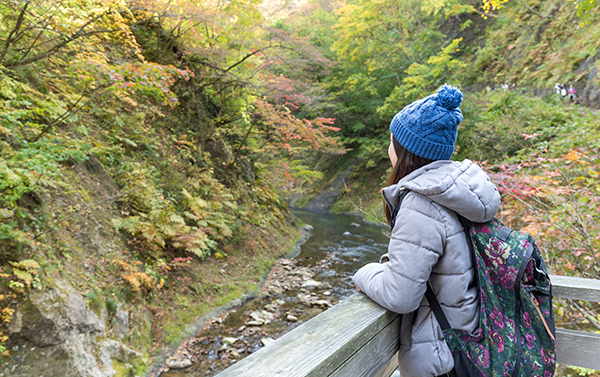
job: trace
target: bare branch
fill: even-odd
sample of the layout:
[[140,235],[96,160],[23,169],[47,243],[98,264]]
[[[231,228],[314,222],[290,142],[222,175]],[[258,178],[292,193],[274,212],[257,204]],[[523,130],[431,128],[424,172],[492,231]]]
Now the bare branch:
[[46,23],[40,31],[34,40],[30,45],[30,46],[27,51],[23,54],[19,60],[23,60],[31,51],[43,33],[45,27],[46,28],[47,27],[53,17],[54,16],[52,16],[48,18]]
[[248,59],[253,56],[268,49],[275,47],[282,47],[280,46],[275,46],[271,45],[254,51],[250,53],[245,56],[240,60],[224,70],[224,74],[241,64]]
[[0,56],[0,65],[3,62],[6,54],[10,45],[13,41],[13,35],[17,35],[22,24],[25,14],[30,3],[30,0],[27,0],[19,15],[17,22],[15,26],[8,36],[3,50],[1,55]]
[[246,141],[250,135],[254,125],[255,124],[251,123],[250,124],[246,133],[238,148],[235,148],[235,152],[234,157],[230,165],[232,165],[236,163],[238,159],[239,155],[240,152]]
[[46,58],[52,55],[57,51],[69,43],[78,39],[88,36],[98,34],[99,34],[119,31],[123,29],[115,29],[95,30],[87,32],[83,32],[85,28],[95,21],[105,16],[110,11],[107,11],[89,20],[75,33],[63,41],[58,43],[45,52],[26,59],[19,60],[5,65],[8,68],[12,68],[29,64]]
[[600,324],[598,323],[598,319],[595,318],[589,314],[588,310],[585,308],[579,305],[576,300],[568,300],[568,302],[578,310],[580,314],[584,316],[588,321],[588,322],[599,330],[600,330]]
[[488,17],[498,18],[498,15],[493,14],[480,11],[473,7],[473,11],[483,16]]
[[[105,86],[100,86],[89,91],[84,90],[84,92],[74,104],[67,110],[57,118],[44,127],[39,134],[36,135],[33,139],[27,142],[33,143],[37,141],[54,126],[67,119],[78,112],[94,99],[105,92],[108,86],[104,85]],[[100,90],[103,90],[93,97],[87,100],[85,104],[77,108],[77,106],[85,96],[89,95]]]
[[533,13],[537,15],[539,17],[543,19],[547,18],[549,16],[545,16],[540,13],[527,4],[524,0],[520,0],[521,3]]

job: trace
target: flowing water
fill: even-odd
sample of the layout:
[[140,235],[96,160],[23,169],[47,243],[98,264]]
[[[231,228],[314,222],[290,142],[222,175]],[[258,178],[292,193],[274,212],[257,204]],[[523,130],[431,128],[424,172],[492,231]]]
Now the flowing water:
[[[159,375],[164,377],[203,376],[214,376],[231,365],[261,348],[267,343],[290,331],[356,291],[351,279],[355,271],[366,263],[378,261],[381,254],[386,252],[389,239],[388,228],[366,223],[356,216],[340,214],[316,213],[292,209],[293,214],[305,223],[311,225],[310,236],[301,247],[299,254],[287,259],[281,259],[276,263],[263,288],[264,294],[250,300],[241,306],[214,318],[211,323],[193,337],[186,339],[170,359],[177,361],[183,360],[192,365],[183,369],[167,368]],[[565,365],[559,365],[556,376],[574,376]],[[320,289],[303,288],[301,284],[314,280],[322,283]],[[265,321],[260,325],[252,325],[256,319]],[[397,370],[393,376],[399,375]]]
[[[386,253],[388,240],[388,228],[366,223],[355,215],[307,212],[302,210],[292,210],[293,214],[305,223],[311,225],[310,236],[301,247],[299,254],[292,258],[280,260],[274,267],[265,285],[264,294],[246,302],[242,306],[213,319],[211,323],[193,337],[186,339],[166,364],[173,366],[160,374],[164,377],[197,376],[213,376],[239,360],[261,348],[271,340],[277,338],[333,305],[356,291],[351,279],[355,271],[366,263],[378,261],[381,254]],[[175,364],[190,361],[193,365],[181,369]],[[316,289],[305,287],[307,282],[320,282]]]
[[311,266],[330,255],[332,270],[326,269],[314,277],[314,279],[331,283],[334,291],[341,299],[356,291],[350,279],[355,271],[366,263],[371,262],[378,262],[381,255],[386,252],[389,239],[389,228],[366,223],[356,216],[344,214],[316,213],[298,210],[293,210],[293,214],[304,222],[313,226],[310,238],[302,245],[300,254],[295,258],[299,266]]

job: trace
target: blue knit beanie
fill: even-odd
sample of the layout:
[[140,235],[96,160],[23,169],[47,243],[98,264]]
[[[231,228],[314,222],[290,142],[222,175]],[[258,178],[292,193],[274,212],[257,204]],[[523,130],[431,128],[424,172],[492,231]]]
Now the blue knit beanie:
[[447,85],[443,85],[434,94],[412,103],[404,108],[394,116],[390,126],[390,131],[399,143],[409,151],[421,157],[433,160],[447,160],[451,158],[457,137],[457,126],[463,121],[463,115],[459,107],[463,98],[462,92],[457,88]]

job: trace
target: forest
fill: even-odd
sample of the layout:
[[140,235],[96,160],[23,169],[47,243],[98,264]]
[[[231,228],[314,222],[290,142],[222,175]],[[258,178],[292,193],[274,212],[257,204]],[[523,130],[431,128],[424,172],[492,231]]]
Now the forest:
[[[445,83],[460,87],[464,94],[463,115],[453,160],[471,159],[486,169],[502,193],[501,222],[534,235],[553,274],[599,279],[600,270],[600,9],[596,0],[200,0],[7,0],[0,2],[0,320],[0,370],[35,354],[18,351],[27,317],[33,329],[45,321],[35,304],[50,294],[77,298],[101,319],[102,339],[115,339],[142,355],[119,375],[145,375],[160,349],[182,338],[187,325],[210,310],[256,290],[275,259],[289,251],[301,235],[288,206],[303,207],[348,167],[355,166],[331,211],[357,213],[374,222],[384,222],[380,192],[390,171],[387,153],[390,120],[404,106],[431,93]],[[600,332],[600,316],[596,303],[561,301],[556,314]],[[576,89],[572,99],[555,91],[556,84]],[[123,335],[118,325],[126,312],[129,332]],[[38,340],[39,345],[56,345],[54,340]]]

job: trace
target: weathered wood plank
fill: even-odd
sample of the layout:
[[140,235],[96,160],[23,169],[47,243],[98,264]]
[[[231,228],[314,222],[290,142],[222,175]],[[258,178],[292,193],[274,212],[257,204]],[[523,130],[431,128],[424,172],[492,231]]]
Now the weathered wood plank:
[[326,376],[332,373],[366,343],[397,318],[398,314],[389,312],[372,301],[363,294],[357,293],[317,316],[219,374],[219,377],[237,377],[241,376],[264,377],[286,376],[284,377]]
[[[600,334],[556,328],[557,341],[556,346],[557,361],[562,364],[575,366],[598,370],[600,370]],[[398,366],[396,354],[381,371],[376,377],[389,377]]]
[[339,368],[329,375],[331,377],[343,377],[352,376],[375,377],[380,369],[384,367],[388,361],[398,352],[399,344],[400,316],[398,317],[361,348]]
[[[260,377],[311,377],[332,376],[388,377],[397,367],[398,332],[400,316],[394,313],[388,312],[362,294],[355,294],[327,311],[319,315],[262,349],[219,374],[218,377],[230,377],[244,375]],[[568,330],[558,328],[557,333],[557,355],[559,363],[600,370],[600,334]],[[554,297],[600,302],[600,280],[585,279],[559,276],[551,276]]]
[[600,370],[600,334],[556,328],[556,349],[557,361],[562,364]]
[[375,377],[390,377],[393,373],[398,367],[398,352],[396,352],[392,358],[388,361],[384,367],[380,369],[380,370]]
[[575,299],[596,302],[600,302],[600,280],[569,277],[553,275],[549,277],[551,278],[553,296],[555,297]]

